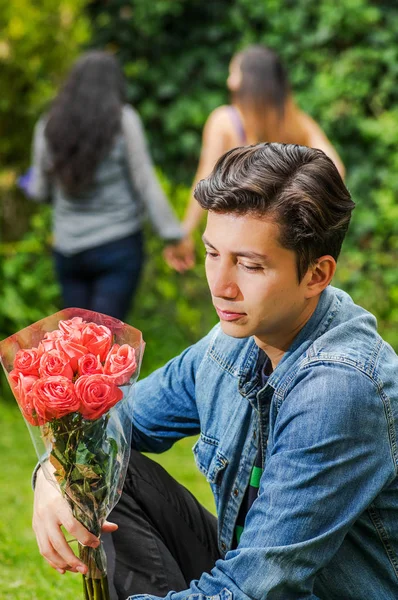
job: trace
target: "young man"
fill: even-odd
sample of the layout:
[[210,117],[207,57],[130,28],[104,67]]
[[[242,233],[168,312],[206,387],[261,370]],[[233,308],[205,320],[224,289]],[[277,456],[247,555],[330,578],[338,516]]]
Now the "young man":
[[[206,512],[189,493],[150,460],[133,451],[122,497],[111,517],[120,527],[106,523],[108,557],[114,597],[121,599],[133,594],[145,594],[146,600],[158,595],[173,600],[317,600],[391,600],[398,597],[398,380],[398,357],[377,333],[374,317],[352,302],[345,293],[329,286],[354,205],[333,163],[321,151],[299,146],[270,144],[233,149],[220,159],[211,175],[196,186],[196,198],[209,215],[205,233],[206,271],[213,302],[221,323],[203,339],[137,385],[132,414],[134,450],[162,452],[183,436],[201,433],[193,451],[199,469],[206,475],[215,496],[218,520]],[[34,526],[42,554],[57,570],[85,570],[60,534],[60,523],[84,544],[97,544],[97,540],[72,518],[64,501],[39,470],[35,494]]]

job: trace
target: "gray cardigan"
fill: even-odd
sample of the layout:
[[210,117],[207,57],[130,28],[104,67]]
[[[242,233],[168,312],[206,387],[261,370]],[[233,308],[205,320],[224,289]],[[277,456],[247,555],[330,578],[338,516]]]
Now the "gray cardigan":
[[141,121],[137,113],[131,106],[125,105],[122,110],[121,133],[116,137],[112,148],[108,155],[99,165],[95,174],[93,184],[78,197],[70,197],[51,174],[51,157],[45,135],[46,118],[42,117],[35,126],[33,145],[33,173],[29,191],[30,197],[39,202],[51,201],[53,205],[54,248],[67,256],[113,241],[129,236],[141,229],[147,213],[156,231],[166,241],[176,241],[183,237],[183,231],[174,213],[157,180],[148,151]]

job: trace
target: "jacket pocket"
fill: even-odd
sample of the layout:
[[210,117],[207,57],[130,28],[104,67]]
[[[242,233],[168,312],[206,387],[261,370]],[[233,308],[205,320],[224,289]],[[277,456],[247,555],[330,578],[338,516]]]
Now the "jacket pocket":
[[220,593],[212,596],[208,596],[203,594],[198,593],[194,594],[191,594],[185,597],[184,600],[233,600],[233,595],[231,591],[226,588],[223,588],[220,592]]
[[193,452],[195,459],[195,461],[200,471],[205,475],[208,482],[215,484],[219,483],[222,471],[227,467],[228,461],[224,455],[218,450],[218,441],[205,435],[201,434],[199,438],[193,447]]

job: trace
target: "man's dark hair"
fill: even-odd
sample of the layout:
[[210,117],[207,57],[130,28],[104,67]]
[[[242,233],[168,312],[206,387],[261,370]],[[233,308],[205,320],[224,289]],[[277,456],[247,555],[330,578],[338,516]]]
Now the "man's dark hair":
[[219,159],[210,175],[197,184],[193,194],[203,209],[219,213],[252,214],[256,216],[270,218],[280,226],[279,244],[296,252],[298,280],[301,281],[309,267],[321,256],[330,255],[337,260],[350,221],[351,213],[355,205],[334,164],[322,151],[302,146],[276,143],[267,143],[232,149]]

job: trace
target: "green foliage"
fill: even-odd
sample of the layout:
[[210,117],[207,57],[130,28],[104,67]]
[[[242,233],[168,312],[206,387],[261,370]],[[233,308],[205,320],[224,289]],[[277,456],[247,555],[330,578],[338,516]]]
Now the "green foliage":
[[[319,120],[341,151],[351,171],[365,157],[369,163],[368,149],[362,131],[362,119],[377,120],[381,114],[395,106],[398,93],[395,85],[398,50],[395,43],[398,13],[394,6],[376,6],[369,0],[349,0],[337,4],[332,0],[293,2],[289,0],[273,0],[269,2],[253,2],[249,0],[222,0],[206,3],[195,0],[110,0],[105,4],[99,1],[90,2],[89,9],[93,19],[94,44],[110,47],[117,52],[129,81],[128,92],[130,101],[136,105],[146,124],[155,158],[172,179],[181,178],[188,182],[197,163],[201,130],[210,111],[227,99],[226,80],[230,58],[234,52],[250,43],[264,43],[276,49],[287,66],[294,91],[302,107]],[[376,137],[380,138],[381,130],[376,126]]]
[[59,287],[55,280],[52,263],[49,232],[50,228],[50,208],[44,205],[32,218],[30,230],[20,242],[14,242],[0,245],[0,276],[2,283],[1,289],[0,320],[0,337],[5,337],[34,322],[60,309],[60,300]]
[[[202,126],[211,110],[228,99],[225,84],[230,57],[236,50],[251,42],[263,42],[275,48],[284,57],[298,103],[318,120],[340,152],[347,168],[347,183],[357,204],[335,283],[344,287],[359,302],[377,315],[382,334],[398,348],[398,277],[395,265],[397,258],[397,161],[398,124],[397,97],[398,48],[394,39],[398,24],[398,9],[391,3],[375,3],[370,0],[346,0],[343,4],[330,0],[311,1],[271,0],[265,3],[248,0],[221,0],[205,3],[194,0],[110,0],[104,4],[98,0],[87,4],[94,31],[92,45],[113,49],[122,61],[128,80],[128,95],[144,118],[154,157],[167,175],[166,190],[181,216],[189,191],[177,181],[190,181],[197,163]],[[0,102],[1,150],[5,158],[0,176],[0,191],[7,189],[8,199],[3,205],[3,223],[7,220],[10,240],[19,236],[23,215],[12,208],[20,199],[11,189],[15,174],[27,165],[33,123],[54,91],[55,86],[78,51],[78,46],[87,41],[88,25],[82,11],[85,0],[70,0],[61,4],[46,0],[39,10],[33,2],[11,3],[3,3],[0,47],[2,98]],[[201,259],[193,272],[183,276],[170,271],[161,259],[162,244],[153,236],[147,236],[148,259],[144,279],[129,321],[143,329],[147,343],[143,372],[157,366],[205,333],[216,320],[210,303]],[[49,242],[50,222],[48,208],[39,208],[34,216],[29,234],[20,242],[1,246],[1,276],[0,332],[4,336],[60,308],[59,290],[52,270]]]
[[128,78],[128,98],[138,109],[147,127],[151,143],[151,150],[155,160],[172,180],[178,179],[188,183],[196,164],[200,145],[202,127],[210,111],[228,99],[224,84],[229,59],[236,46],[237,33],[228,16],[230,1],[203,2],[199,0],[155,0],[151,3],[144,0],[111,0],[105,4],[99,0],[90,3],[89,9],[93,19],[94,38],[93,44],[102,47],[106,46],[116,50]]
[[[204,273],[202,248],[198,253],[198,263],[194,270],[184,275],[172,271],[165,263],[162,257],[163,243],[148,229],[146,239],[146,251],[147,259],[142,282],[128,321],[143,332],[147,344],[144,357],[143,375],[158,367],[206,334],[216,321],[216,315],[211,306],[209,293]],[[60,292],[53,268],[50,243],[51,217],[51,207],[39,206],[31,221],[30,230],[21,241],[0,245],[0,272],[3,301],[0,305],[0,339],[6,337],[61,308]],[[161,181],[178,214],[182,214],[189,191],[184,185],[173,185],[160,175]]]
[[0,1],[0,63],[0,86],[2,90],[0,105],[0,129],[2,133],[0,141],[0,153],[3,157],[3,164],[19,164],[20,160],[28,164],[26,148],[26,132],[31,132],[34,121],[54,93],[55,88],[75,57],[82,43],[87,42],[89,31],[87,18],[80,14],[85,5],[85,0],[42,0],[39,4],[30,0],[20,0],[16,2]]
[[42,0],[38,3],[31,0],[19,0],[15,2],[0,0],[0,89],[2,90],[0,100],[0,154],[2,158],[0,168],[0,223],[1,227],[0,238],[17,239],[26,231],[27,223],[32,210],[27,203],[15,189],[16,178],[29,166],[31,141],[34,124],[53,96],[67,70],[81,49],[81,45],[88,41],[90,35],[89,22],[83,11],[87,0]]
[[340,153],[347,169],[347,184],[357,205],[335,282],[351,294],[355,300],[377,315],[381,333],[398,348],[398,271],[395,266],[398,259],[397,201],[398,87],[398,47],[395,40],[398,27],[398,8],[392,3],[363,0],[346,0],[340,3],[330,0],[311,1],[273,0],[258,2],[250,0],[218,0],[214,3],[195,0],[110,0],[105,4],[99,0],[88,5],[93,19],[94,43],[117,51],[129,80],[129,100],[136,105],[144,120],[155,159],[174,181],[191,181],[198,158],[202,127],[210,111],[228,99],[225,84],[229,60],[234,52],[250,43],[264,43],[274,48],[284,59],[298,104],[319,122]]

